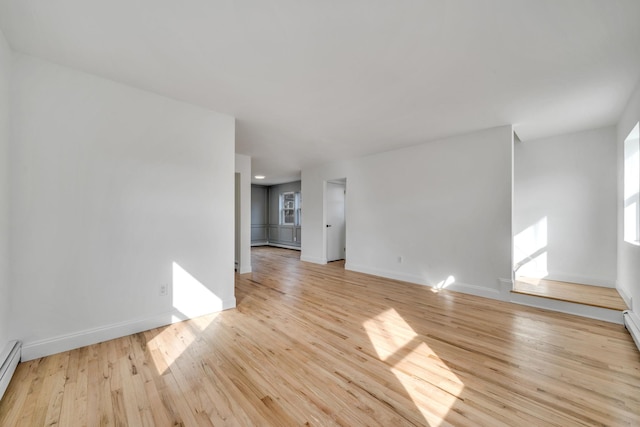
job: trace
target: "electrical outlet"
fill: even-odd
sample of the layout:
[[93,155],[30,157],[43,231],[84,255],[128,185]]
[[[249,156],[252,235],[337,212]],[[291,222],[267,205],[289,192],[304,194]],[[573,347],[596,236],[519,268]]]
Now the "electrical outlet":
[[166,284],[161,284],[159,288],[159,296],[167,296],[168,292],[168,285]]

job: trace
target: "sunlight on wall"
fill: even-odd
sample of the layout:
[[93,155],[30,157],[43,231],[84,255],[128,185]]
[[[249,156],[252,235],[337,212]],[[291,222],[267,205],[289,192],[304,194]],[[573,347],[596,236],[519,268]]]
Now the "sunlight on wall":
[[545,216],[515,236],[514,241],[514,259],[516,263],[514,269],[518,276],[541,278],[548,276],[547,261],[548,228],[547,217]]
[[455,282],[455,277],[450,275],[446,279],[439,282],[439,283],[432,287],[432,292],[437,293],[441,290],[447,288],[447,287]]
[[[174,262],[173,267],[172,295],[173,313],[171,317],[172,325],[167,327],[152,339],[147,344],[156,369],[162,375],[181,356],[183,352],[199,338],[201,333],[212,323],[222,309],[222,300],[178,264]],[[168,346],[162,342],[171,342]]]
[[624,240],[629,243],[636,245],[640,245],[640,138],[639,123],[634,128],[624,141],[624,221],[623,225],[624,231]]
[[[390,370],[403,386],[429,425],[439,427],[464,388],[464,385],[437,355],[406,322],[395,309],[392,308],[362,323],[380,359],[391,366]],[[408,373],[423,369],[425,374],[420,377],[429,379],[428,382]]]
[[173,262],[173,280],[172,285],[173,307],[187,318],[191,318],[222,310],[222,300],[185,270],[178,264]]

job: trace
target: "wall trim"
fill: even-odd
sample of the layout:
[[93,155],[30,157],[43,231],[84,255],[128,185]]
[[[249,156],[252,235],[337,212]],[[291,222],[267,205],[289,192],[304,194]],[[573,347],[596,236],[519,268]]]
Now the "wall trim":
[[629,310],[623,311],[624,323],[625,327],[628,331],[632,337],[638,349],[640,350],[640,317],[634,312]]
[[[74,349],[110,340],[187,320],[181,313],[172,311],[161,314],[112,324],[61,335],[45,339],[23,343],[21,361],[27,361]],[[236,301],[233,297],[221,302],[220,306],[209,312],[205,312],[191,317],[193,318],[233,308],[236,306]]]
[[289,249],[301,251],[301,247],[297,246],[289,246],[289,245],[273,243],[269,242],[267,245],[269,246],[287,249]]
[[499,300],[500,300],[500,290],[485,287],[457,282],[455,282],[446,288],[448,290],[469,294],[476,296]]
[[243,265],[245,266],[240,266],[240,268],[238,268],[238,273],[241,274],[251,273],[252,271],[252,266],[250,265]]
[[509,301],[513,288],[514,283],[512,279],[499,278],[498,281],[499,285],[499,289],[500,299],[504,301]]
[[[434,286],[419,276],[406,273],[380,269],[359,265],[346,262],[345,269],[358,272],[405,282],[431,287]],[[448,290],[494,299],[500,299],[500,292],[496,289],[489,288],[460,282],[455,282],[445,288]]]
[[327,264],[327,258],[310,257],[303,254],[301,254],[300,260],[306,262],[308,262],[318,264]]
[[264,242],[252,243],[251,245],[252,247],[267,246],[277,247],[281,248],[297,250],[300,251],[302,247],[298,246],[292,246],[284,244],[280,244],[266,241]]
[[632,297],[628,295],[626,291],[619,287],[616,287],[616,289],[626,304],[630,309],[633,309],[633,301]]
[[429,286],[423,279],[417,276],[401,272],[394,271],[381,269],[350,263],[347,261],[345,264],[345,269],[361,273],[382,277],[400,281]]

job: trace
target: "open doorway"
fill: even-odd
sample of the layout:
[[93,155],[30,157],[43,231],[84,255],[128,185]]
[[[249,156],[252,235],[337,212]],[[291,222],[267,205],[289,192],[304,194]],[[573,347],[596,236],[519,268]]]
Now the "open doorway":
[[328,262],[346,259],[346,178],[326,182],[325,204],[326,210],[326,257]]
[[240,271],[241,246],[241,211],[242,207],[241,200],[241,173],[235,173],[235,256],[235,261],[234,265],[235,271]]

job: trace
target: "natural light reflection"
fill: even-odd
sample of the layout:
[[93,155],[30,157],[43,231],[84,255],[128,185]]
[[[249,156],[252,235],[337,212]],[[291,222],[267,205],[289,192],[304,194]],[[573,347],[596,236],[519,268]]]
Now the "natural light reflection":
[[547,217],[545,216],[515,236],[514,241],[514,259],[516,263],[514,268],[519,276],[523,276],[540,278],[548,276],[547,260],[548,228]]
[[439,427],[465,386],[429,346],[417,334],[395,309],[392,308],[364,322],[364,327],[380,359],[391,365],[391,371],[403,386],[429,425]]
[[178,264],[173,262],[173,280],[172,284],[173,300],[173,308],[188,318],[192,318],[213,312],[222,310],[223,307],[222,300]]
[[173,278],[171,286],[172,304],[171,324],[147,343],[153,361],[158,373],[163,374],[200,335],[212,322],[222,309],[222,300],[212,292],[188,272],[178,264],[173,262]]
[[547,253],[546,251],[534,257],[527,260],[527,262],[521,265],[517,272],[517,277],[543,278],[548,276],[547,259]]
[[437,293],[441,290],[447,288],[447,287],[455,282],[455,277],[450,275],[446,279],[439,282],[439,283],[432,287],[432,292]]
[[184,321],[180,321],[168,326],[147,343],[148,349],[156,369],[159,374],[164,374],[182,354],[182,353],[198,339],[201,334],[213,321],[220,313],[214,313],[207,315],[198,317]]
[[389,357],[397,352],[418,336],[413,330],[394,309],[390,309],[375,317],[364,322],[364,326],[369,336],[380,359],[386,361]]

